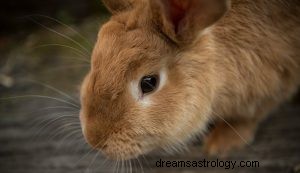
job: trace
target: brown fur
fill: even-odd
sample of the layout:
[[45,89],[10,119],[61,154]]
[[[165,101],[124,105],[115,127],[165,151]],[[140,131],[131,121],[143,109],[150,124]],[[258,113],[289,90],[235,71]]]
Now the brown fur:
[[[80,117],[86,139],[92,146],[101,150],[109,157],[126,159],[139,156],[156,148],[172,149],[183,145],[194,136],[205,131],[208,121],[216,121],[217,125],[211,134],[206,137],[205,151],[210,154],[224,153],[251,141],[256,127],[263,117],[281,103],[289,98],[296,91],[300,81],[300,4],[298,0],[232,0],[231,5],[229,1],[215,0],[192,0],[188,1],[176,0],[168,0],[169,3],[163,3],[159,0],[141,0],[132,1],[124,6],[125,0],[118,0],[111,6],[106,3],[108,7],[115,15],[101,28],[93,54],[91,70],[83,82],[81,93],[82,108]],[[149,106],[143,106],[142,101],[133,98],[130,90],[132,81],[138,81],[144,76],[150,74],[156,74],[163,69],[167,70],[167,80],[164,86],[160,89],[146,97],[151,101]]]

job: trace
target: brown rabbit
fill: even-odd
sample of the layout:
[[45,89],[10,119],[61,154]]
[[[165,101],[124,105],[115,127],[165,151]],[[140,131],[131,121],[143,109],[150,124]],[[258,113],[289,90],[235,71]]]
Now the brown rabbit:
[[130,159],[158,148],[169,150],[184,146],[189,141],[206,130],[208,125],[213,120],[216,124],[214,129],[205,139],[205,151],[209,154],[223,154],[232,149],[240,147],[252,141],[257,124],[273,109],[295,93],[300,83],[300,0],[142,0],[104,0],[105,5],[112,12],[113,16],[101,29],[93,52],[91,69],[83,82],[81,92],[81,99],[82,107],[80,117],[84,134],[89,144],[100,150],[111,159]]

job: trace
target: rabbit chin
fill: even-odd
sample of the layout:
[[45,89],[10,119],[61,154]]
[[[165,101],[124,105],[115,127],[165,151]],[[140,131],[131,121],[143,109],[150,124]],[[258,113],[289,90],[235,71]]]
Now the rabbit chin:
[[144,139],[143,142],[133,141],[135,140],[129,141],[127,141],[123,139],[118,139],[114,140],[113,137],[107,140],[105,145],[101,148],[96,146],[95,149],[99,151],[107,158],[113,160],[126,160],[135,159],[142,155],[144,155],[152,152],[153,151],[161,151],[161,150],[165,151],[170,154],[177,152],[175,151],[179,151],[184,147],[183,143],[175,143],[171,144],[168,140],[164,141],[167,143],[165,143],[157,139],[151,137],[147,138]]
[[114,160],[128,160],[136,158],[140,156],[141,155],[146,154],[155,149],[155,145],[151,146],[150,142],[145,142],[147,141],[151,141],[151,137],[147,139],[148,138],[140,139],[143,141],[138,141],[126,135],[122,134],[114,134],[116,135],[112,135],[105,141],[104,145],[100,146],[95,144],[94,142],[90,140],[85,136],[87,142],[95,149],[99,151],[106,157],[109,159]]
[[193,140],[197,138],[202,131],[203,133],[206,129],[203,124],[198,129],[196,128],[192,130],[188,126],[185,128],[181,126],[181,131],[179,132],[175,130],[166,132],[163,134],[136,134],[134,135],[128,131],[119,132],[111,135],[108,137],[102,146],[98,145],[98,143],[94,141],[90,140],[92,138],[87,138],[87,135],[84,135],[88,143],[97,150],[99,150],[105,156],[109,159],[114,160],[128,160],[137,158],[142,155],[147,154],[153,151],[164,151],[169,154],[173,154],[179,151],[184,151],[186,148],[188,143]]
[[154,152],[159,152],[163,151],[167,154],[173,154],[187,150],[187,146],[189,142],[195,140],[193,139],[198,139],[196,133],[193,134],[189,134],[180,139],[177,137],[171,137],[171,136],[161,139],[159,139],[155,137],[151,137],[142,139],[142,143],[141,141],[133,141],[135,140],[130,141],[122,140],[124,139],[113,140],[113,138],[107,140],[107,144],[103,147],[98,149],[102,153],[108,158],[114,160],[128,160],[137,158],[142,155],[148,154]]

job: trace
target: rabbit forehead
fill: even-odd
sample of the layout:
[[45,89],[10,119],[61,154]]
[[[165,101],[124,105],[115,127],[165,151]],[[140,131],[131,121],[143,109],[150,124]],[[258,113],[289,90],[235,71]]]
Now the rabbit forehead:
[[98,81],[107,83],[108,87],[111,82],[120,83],[120,81],[126,81],[129,79],[136,78],[137,75],[147,75],[143,73],[153,72],[153,69],[157,70],[156,72],[161,69],[156,66],[160,66],[161,62],[167,60],[163,60],[167,57],[168,52],[168,48],[165,42],[158,36],[143,28],[138,28],[134,30],[127,31],[124,25],[118,22],[112,21],[108,21],[102,28],[99,33],[98,39],[92,55],[92,72],[97,73],[97,77],[96,84]]
[[108,66],[118,66],[118,68],[121,68],[129,63],[143,57],[139,55],[147,53],[146,49],[151,47],[151,39],[144,38],[143,31],[138,30],[132,31],[125,31],[124,27],[122,24],[115,22],[109,22],[103,26],[99,33],[98,39],[93,52],[92,59],[92,63],[93,67],[98,68],[104,68]]

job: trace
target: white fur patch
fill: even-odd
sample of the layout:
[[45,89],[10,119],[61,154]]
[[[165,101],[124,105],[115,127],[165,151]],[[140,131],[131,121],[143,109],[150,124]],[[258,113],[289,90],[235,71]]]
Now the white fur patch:
[[135,101],[138,101],[140,98],[140,94],[141,96],[139,88],[139,82],[137,81],[133,81],[130,83],[129,90],[130,88],[130,92]]
[[141,98],[139,102],[141,105],[141,106],[145,107],[149,107],[152,103],[151,99],[149,98],[151,97],[146,97],[148,96]]
[[211,26],[209,27],[208,27],[198,33],[197,38],[198,39],[205,35],[206,35],[210,33],[211,33],[212,29],[212,26]]
[[162,69],[160,72],[160,78],[159,87],[157,91],[161,90],[166,83],[167,81],[167,74],[166,69]]

